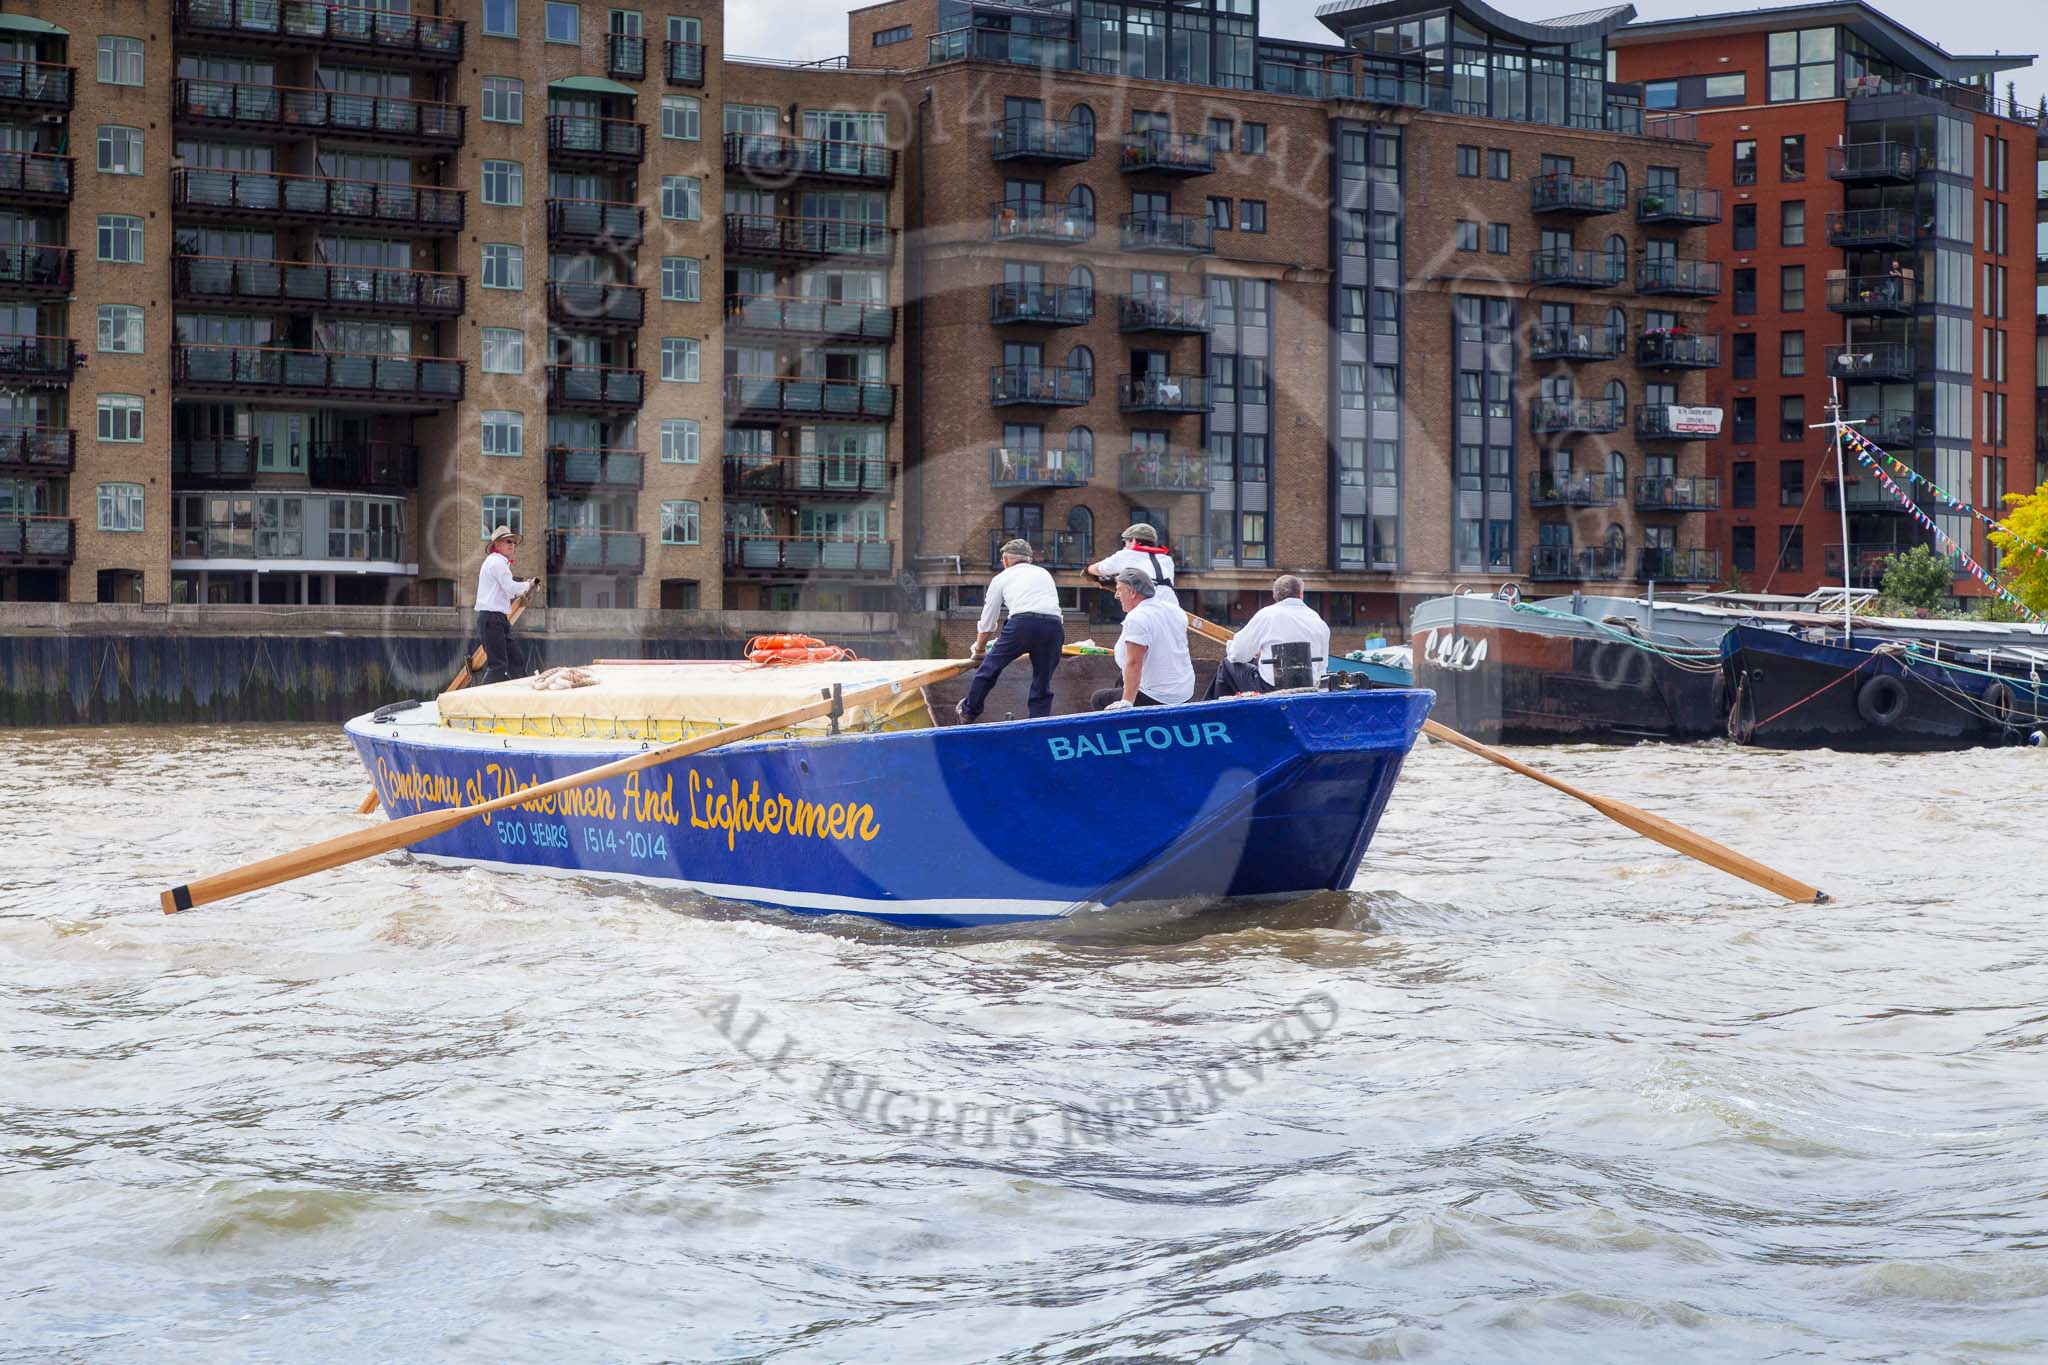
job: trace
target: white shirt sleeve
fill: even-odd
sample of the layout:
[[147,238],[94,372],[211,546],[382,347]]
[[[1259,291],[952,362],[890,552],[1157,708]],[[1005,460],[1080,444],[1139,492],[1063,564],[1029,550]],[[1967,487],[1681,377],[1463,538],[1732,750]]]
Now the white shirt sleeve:
[[1000,623],[1007,580],[1015,570],[1011,568],[1005,568],[991,579],[986,593],[984,605],[977,623],[977,631],[983,633],[994,632]]
[[1226,659],[1238,663],[1249,663],[1258,660],[1266,640],[1267,627],[1270,623],[1271,606],[1256,612],[1247,624],[1230,642],[1226,648]]

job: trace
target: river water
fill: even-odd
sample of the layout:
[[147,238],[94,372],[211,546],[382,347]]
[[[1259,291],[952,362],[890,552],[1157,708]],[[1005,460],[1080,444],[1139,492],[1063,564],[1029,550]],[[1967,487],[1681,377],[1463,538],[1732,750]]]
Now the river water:
[[2048,948],[2040,917],[2048,754],[2019,750],[1906,758],[1773,754],[1721,746],[1520,751],[1575,783],[1653,808],[1831,890],[1833,905],[1788,906],[1634,838],[1559,795],[1428,743],[1413,757],[1355,891],[1270,912],[1100,926],[1081,936],[989,931],[934,937],[776,916],[658,892],[448,869],[391,857],[169,919],[155,909],[162,886],[350,828],[363,777],[336,728],[12,733],[0,738],[0,1031],[0,1354],[19,1360],[1617,1360],[2038,1360],[2048,1355]]

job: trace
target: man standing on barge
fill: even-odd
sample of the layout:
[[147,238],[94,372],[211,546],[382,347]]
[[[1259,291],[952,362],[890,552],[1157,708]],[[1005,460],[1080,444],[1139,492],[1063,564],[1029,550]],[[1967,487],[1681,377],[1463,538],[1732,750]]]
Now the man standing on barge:
[[508,525],[497,525],[479,573],[475,604],[478,635],[488,661],[481,682],[487,685],[522,675],[510,636],[510,612],[513,599],[527,596],[538,584],[539,580],[517,580],[512,573],[512,559],[521,539]]

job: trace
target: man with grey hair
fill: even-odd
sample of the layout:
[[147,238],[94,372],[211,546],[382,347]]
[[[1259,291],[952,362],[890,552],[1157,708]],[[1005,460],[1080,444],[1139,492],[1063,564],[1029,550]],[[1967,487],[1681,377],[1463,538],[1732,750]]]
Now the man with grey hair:
[[1258,611],[1227,647],[1225,659],[1216,676],[1210,695],[1221,696],[1269,691],[1274,687],[1272,648],[1275,644],[1306,643],[1309,647],[1313,675],[1317,686],[1326,672],[1331,633],[1329,627],[1303,600],[1305,585],[1300,577],[1283,573],[1272,585],[1273,603]]
[[1173,589],[1175,566],[1170,549],[1158,543],[1161,539],[1155,527],[1147,522],[1137,522],[1125,528],[1121,536],[1121,548],[1088,567],[1087,572],[1108,586],[1123,568],[1136,568],[1146,571],[1154,585]]
[[963,721],[971,723],[980,717],[986,698],[1003,670],[1022,655],[1030,655],[1033,674],[1027,713],[1034,719],[1052,715],[1052,681],[1064,643],[1064,623],[1055,582],[1049,572],[1035,564],[1033,547],[1022,538],[1007,541],[999,550],[1003,568],[989,583],[973,649],[982,661],[956,711]]
[[1128,566],[1115,575],[1116,595],[1126,615],[1114,654],[1123,676],[1122,687],[1097,690],[1090,699],[1095,710],[1116,710],[1135,706],[1176,705],[1189,701],[1194,693],[1195,675],[1188,647],[1188,622],[1171,589],[1155,583],[1147,570]]

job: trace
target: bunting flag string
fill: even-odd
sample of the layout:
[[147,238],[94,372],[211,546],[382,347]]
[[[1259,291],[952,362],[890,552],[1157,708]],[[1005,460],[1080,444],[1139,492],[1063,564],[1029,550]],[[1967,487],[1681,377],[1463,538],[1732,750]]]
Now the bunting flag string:
[[2014,608],[2029,621],[2037,622],[2042,620],[2013,594],[1996,581],[1970,553],[1966,547],[1959,544],[1922,510],[1865,448],[1870,443],[1859,441],[1852,444],[1856,456],[1878,479],[1882,485],[1922,529],[1931,533],[1938,543],[1970,573],[1987,591]]
[[1934,496],[1955,510],[1972,515],[1987,526],[2012,538],[2020,548],[2033,552],[2038,557],[2048,561],[2048,549],[2020,535],[2010,527],[1969,504],[1957,499],[1901,460],[1876,445],[1852,427],[1843,427],[1844,431],[1858,451],[1870,453],[1892,466],[1898,473],[1928,489]]

